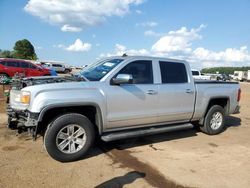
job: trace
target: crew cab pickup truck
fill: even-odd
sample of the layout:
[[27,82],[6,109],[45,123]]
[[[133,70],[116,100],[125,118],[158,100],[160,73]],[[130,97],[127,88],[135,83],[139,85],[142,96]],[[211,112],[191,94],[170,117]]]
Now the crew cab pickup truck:
[[13,86],[10,92],[10,105],[8,110],[9,118],[9,127],[13,127],[15,122],[19,128],[27,127],[35,138],[37,134],[44,132],[44,145],[49,155],[56,160],[63,162],[78,160],[91,148],[96,136],[105,141],[110,141],[127,138],[191,128],[197,126],[206,134],[213,135],[221,133],[225,129],[224,116],[239,112],[240,88],[237,82],[200,81],[194,82],[189,64],[185,61],[165,58],[128,56],[126,57],[112,57],[103,59],[89,66],[80,73],[77,78],[47,77],[22,79]]

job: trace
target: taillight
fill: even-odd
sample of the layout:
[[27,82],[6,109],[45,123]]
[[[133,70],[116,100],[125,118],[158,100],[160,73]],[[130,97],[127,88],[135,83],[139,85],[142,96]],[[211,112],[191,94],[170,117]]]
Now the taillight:
[[241,89],[238,90],[237,102],[239,102],[241,98]]

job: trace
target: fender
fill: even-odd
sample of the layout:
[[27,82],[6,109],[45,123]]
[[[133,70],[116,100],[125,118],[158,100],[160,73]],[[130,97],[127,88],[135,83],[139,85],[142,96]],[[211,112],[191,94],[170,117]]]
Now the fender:
[[62,103],[49,105],[47,106],[42,109],[40,115],[39,113],[38,120],[36,121],[41,122],[43,120],[45,113],[49,110],[56,108],[69,107],[80,106],[84,107],[85,106],[94,106],[96,109],[97,110],[96,125],[98,129],[99,134],[102,134],[103,130],[103,123],[102,112],[100,106],[98,104],[91,102],[78,103],[74,103],[70,102],[72,103]]

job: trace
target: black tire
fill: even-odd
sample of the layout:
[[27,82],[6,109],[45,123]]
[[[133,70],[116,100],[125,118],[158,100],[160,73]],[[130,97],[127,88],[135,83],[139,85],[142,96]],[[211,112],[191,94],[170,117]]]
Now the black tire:
[[3,81],[9,78],[9,76],[8,75],[4,73],[0,73],[0,84],[3,84],[5,82]]
[[[224,122],[225,124],[225,111],[221,106],[217,105],[212,105],[214,106],[211,106],[207,113],[205,117],[204,123],[201,127],[200,125],[200,130],[205,133],[209,135],[215,135],[220,133],[224,131],[225,129]],[[217,128],[213,128],[213,126],[211,125],[213,117],[216,113],[218,113],[220,114],[222,118],[220,122],[222,123],[220,124],[219,124]]]
[[[80,114],[74,113],[69,113],[60,116],[55,119],[48,127],[45,133],[44,140],[44,144],[45,148],[50,156],[54,159],[61,162],[69,162],[78,160],[82,158],[87,152],[90,149],[94,142],[95,137],[95,133],[93,125],[89,120],[88,118]],[[81,128],[85,131],[84,135],[86,136],[85,140],[86,138],[85,144],[83,144],[82,148],[74,153],[66,153],[60,150],[58,145],[57,147],[58,142],[58,138],[59,132],[66,128],[66,127],[70,125],[75,125]],[[80,147],[80,145],[77,146]],[[72,141],[67,141],[70,142]]]

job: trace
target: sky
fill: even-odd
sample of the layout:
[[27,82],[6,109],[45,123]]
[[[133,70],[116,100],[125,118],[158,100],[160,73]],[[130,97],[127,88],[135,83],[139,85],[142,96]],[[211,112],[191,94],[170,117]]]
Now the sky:
[[136,55],[155,56],[180,59],[186,60],[190,62],[192,68],[200,69],[205,67],[228,66],[250,66],[250,0],[133,0],[16,0],[0,0],[0,49],[5,50],[13,50],[14,45],[17,40],[28,39],[34,46],[39,60],[49,60],[60,61],[72,65],[82,65],[89,64],[101,58],[109,56],[126,54],[131,55]]

